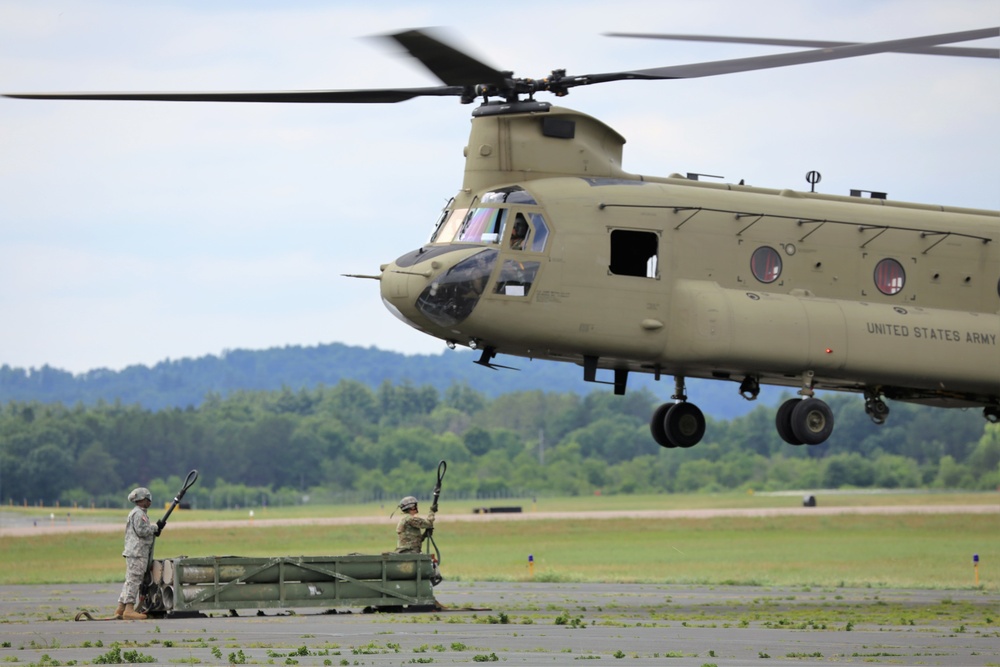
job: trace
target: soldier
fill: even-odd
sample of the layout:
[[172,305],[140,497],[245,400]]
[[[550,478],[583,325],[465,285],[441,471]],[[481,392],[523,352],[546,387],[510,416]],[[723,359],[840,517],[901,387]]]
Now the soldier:
[[151,504],[151,493],[146,487],[135,488],[127,498],[136,505],[130,513],[126,523],[123,556],[126,560],[127,568],[126,579],[119,597],[115,617],[119,619],[132,620],[142,620],[147,618],[146,614],[136,612],[134,608],[140,587],[149,565],[155,538],[160,535],[163,526],[159,520],[152,525],[146,513]]
[[525,249],[525,243],[528,231],[528,224],[523,214],[518,212],[512,232],[510,242],[510,248],[516,250],[521,250]]
[[398,507],[404,514],[397,526],[397,546],[396,553],[420,553],[422,544],[425,536],[423,531],[433,527],[435,516],[433,508],[426,518],[418,517],[418,500],[412,496],[406,496],[400,502]]

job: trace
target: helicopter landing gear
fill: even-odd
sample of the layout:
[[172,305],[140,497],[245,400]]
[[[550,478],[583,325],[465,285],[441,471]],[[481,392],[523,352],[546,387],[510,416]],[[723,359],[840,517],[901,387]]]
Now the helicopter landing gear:
[[983,410],[983,416],[989,423],[994,424],[1000,422],[1000,406],[996,405],[986,406]]
[[650,423],[651,432],[654,439],[658,444],[666,448],[680,447],[685,448],[697,445],[705,434],[706,423],[702,412],[695,404],[684,402],[679,403],[666,403],[660,406],[654,413]]
[[832,433],[834,425],[832,410],[824,401],[815,398],[812,386],[813,372],[808,371],[803,374],[803,386],[799,393],[806,398],[794,398],[784,402],[779,408],[776,415],[776,429],[780,437],[786,442],[793,445],[817,445],[827,440]]
[[864,393],[865,399],[865,411],[874,423],[880,425],[884,423],[890,411],[889,407],[885,403],[879,395],[879,392],[866,389]]
[[683,377],[677,376],[675,380],[675,393],[672,397],[677,403],[666,403],[660,406],[654,413],[650,423],[651,433],[655,441],[662,446],[668,448],[680,447],[685,448],[694,446],[703,438],[706,426],[705,418],[702,412],[696,405],[686,402]]
[[834,424],[832,410],[824,401],[810,397],[805,399],[799,398],[789,399],[780,406],[776,415],[776,428],[780,437],[786,442],[793,445],[817,445],[827,440],[832,433]]
[[759,381],[754,376],[746,376],[741,383],[739,388],[739,392],[743,398],[749,401],[756,400],[760,391]]

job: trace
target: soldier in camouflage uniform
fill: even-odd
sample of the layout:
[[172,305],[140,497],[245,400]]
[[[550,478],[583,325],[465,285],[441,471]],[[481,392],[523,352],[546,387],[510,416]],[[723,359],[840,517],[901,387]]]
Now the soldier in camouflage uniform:
[[155,539],[160,533],[163,527],[160,522],[151,523],[146,512],[151,504],[151,492],[142,486],[133,490],[129,495],[128,499],[136,505],[130,513],[126,523],[123,556],[126,560],[127,568],[126,580],[123,586],[115,613],[116,618],[128,620],[142,620],[147,618],[146,614],[136,612],[134,608],[140,587],[149,565]]
[[424,530],[433,527],[435,516],[433,509],[425,518],[418,516],[418,503],[416,498],[412,496],[407,496],[400,501],[399,506],[404,515],[397,524],[397,546],[396,553],[420,553],[424,536]]

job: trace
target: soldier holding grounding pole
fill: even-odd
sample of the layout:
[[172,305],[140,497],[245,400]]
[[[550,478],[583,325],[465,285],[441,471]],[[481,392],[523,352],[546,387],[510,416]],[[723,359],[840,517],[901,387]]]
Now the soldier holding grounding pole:
[[114,616],[119,619],[130,620],[143,620],[148,617],[134,609],[143,580],[149,565],[149,559],[152,552],[155,539],[160,533],[165,524],[163,520],[156,523],[150,523],[147,511],[152,503],[150,491],[143,486],[133,490],[127,498],[136,505],[130,513],[126,522],[123,556],[126,560],[126,579],[119,597]]

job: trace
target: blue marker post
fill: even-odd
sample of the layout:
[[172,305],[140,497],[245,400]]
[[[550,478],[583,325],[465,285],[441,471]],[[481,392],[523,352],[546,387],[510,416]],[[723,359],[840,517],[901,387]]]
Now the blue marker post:
[[978,566],[979,560],[979,555],[974,553],[973,557],[975,584],[978,588],[979,584]]
[[528,562],[529,578],[533,579],[534,569],[534,564],[533,555],[529,554],[528,558]]

